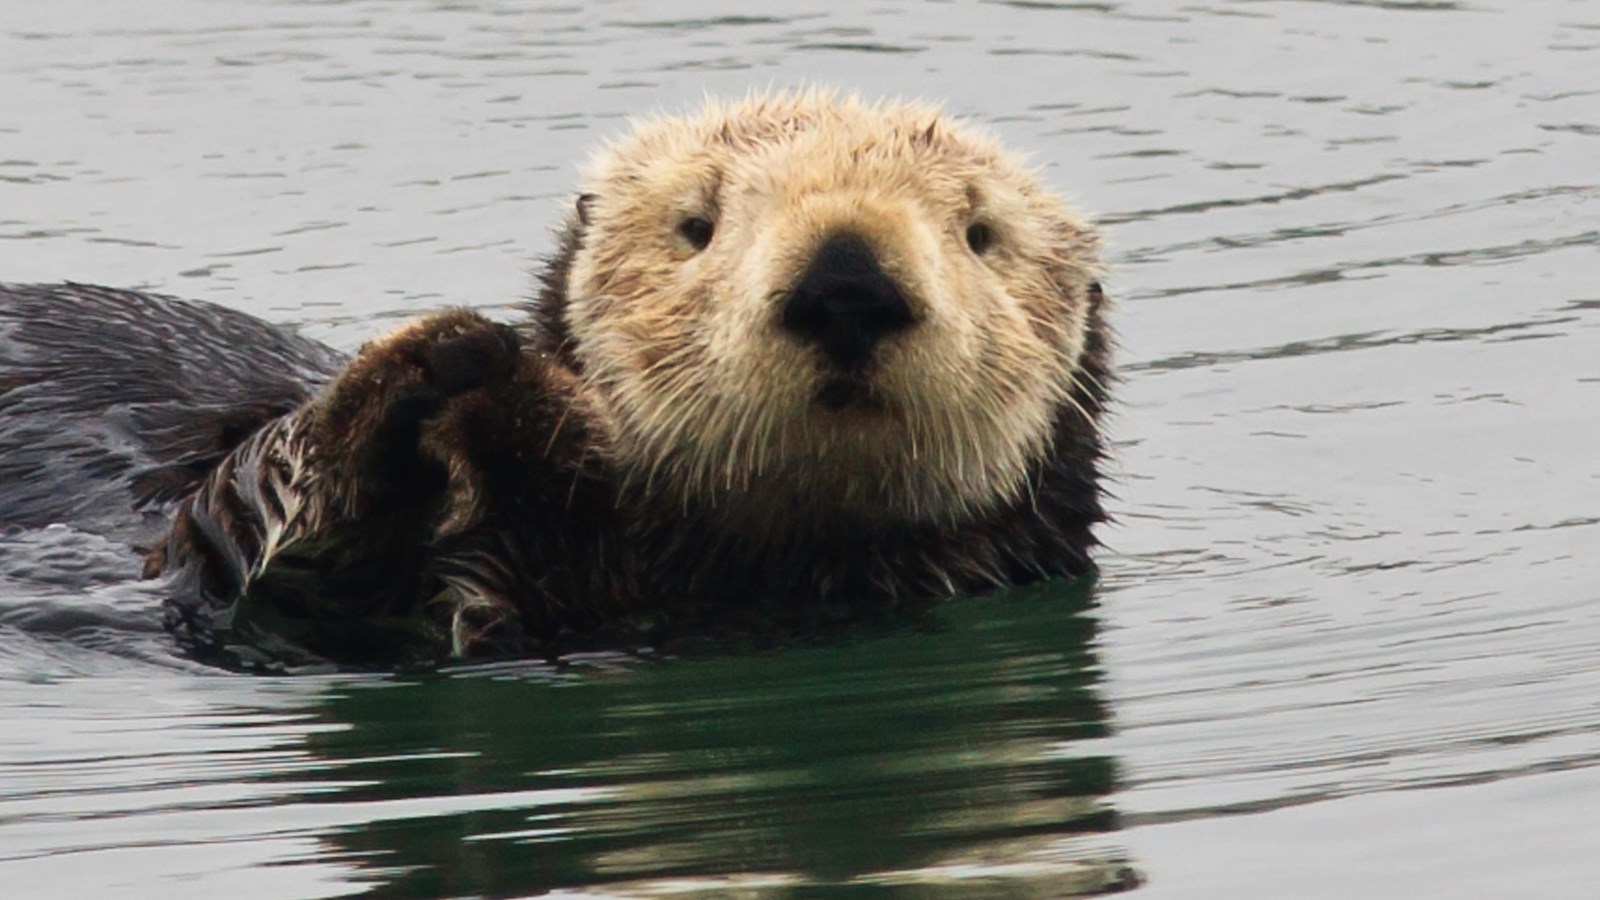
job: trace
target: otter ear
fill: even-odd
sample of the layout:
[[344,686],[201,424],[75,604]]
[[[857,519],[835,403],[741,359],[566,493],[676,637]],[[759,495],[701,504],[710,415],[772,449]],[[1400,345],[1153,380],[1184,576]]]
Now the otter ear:
[[1050,268],[1055,270],[1053,275],[1065,285],[1074,285],[1079,289],[1087,288],[1090,294],[1101,292],[1097,277],[1100,273],[1101,240],[1098,230],[1090,224],[1071,215],[1053,222],[1048,232],[1052,259]]
[[936,116],[925,124],[912,127],[906,139],[911,146],[919,149],[931,147],[942,137],[941,118]]
[[575,205],[578,220],[585,228],[591,224],[591,209],[593,202],[597,199],[597,195],[593,193],[582,193],[577,197]]

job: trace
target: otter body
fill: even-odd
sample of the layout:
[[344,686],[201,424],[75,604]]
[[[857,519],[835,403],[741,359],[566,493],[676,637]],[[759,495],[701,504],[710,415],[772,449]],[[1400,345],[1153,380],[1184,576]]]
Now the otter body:
[[0,528],[37,528],[61,522],[125,543],[146,547],[164,540],[173,504],[190,494],[227,453],[260,427],[306,403],[348,360],[340,353],[285,329],[219,306],[130,291],[74,284],[25,286],[0,284]]
[[[324,348],[255,369],[304,391],[238,390],[226,402],[238,422],[297,403],[245,434],[216,434],[154,501],[172,524],[147,567],[171,580],[170,625],[201,648],[260,631],[282,634],[325,657],[390,656],[403,644],[420,656],[513,654],[635,642],[721,623],[832,615],[1086,572],[1100,508],[1097,465],[1109,362],[1096,232],[989,139],[959,128],[932,108],[806,93],[765,97],[644,124],[598,157],[524,321],[508,327],[459,309],[431,315],[369,344],[334,375]],[[204,343],[234,337],[183,331],[180,340]],[[0,458],[15,451],[0,429]],[[194,388],[173,381],[176,400]]]

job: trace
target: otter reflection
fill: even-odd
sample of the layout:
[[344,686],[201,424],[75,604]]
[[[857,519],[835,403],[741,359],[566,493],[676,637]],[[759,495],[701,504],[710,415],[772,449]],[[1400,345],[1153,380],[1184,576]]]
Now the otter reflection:
[[1136,881],[1112,839],[1115,765],[1095,740],[1107,734],[1107,711],[1098,695],[1090,584],[1057,582],[1004,596],[960,600],[880,634],[765,652],[648,662],[612,660],[565,671],[491,668],[338,694],[322,710],[328,727],[310,736],[309,750],[343,780],[363,782],[333,797],[339,803],[434,796],[432,815],[354,824],[324,834],[328,856],[350,862],[394,896],[524,895],[556,890],[627,896],[701,888],[746,890],[753,896],[902,886],[936,896],[982,886],[1011,897],[1105,893]]

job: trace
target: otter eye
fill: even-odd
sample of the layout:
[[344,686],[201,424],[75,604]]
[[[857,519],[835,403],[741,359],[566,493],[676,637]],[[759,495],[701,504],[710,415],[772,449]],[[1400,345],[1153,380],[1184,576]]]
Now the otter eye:
[[975,254],[984,255],[990,248],[994,239],[994,233],[992,228],[986,224],[980,222],[969,225],[965,235],[968,245]]
[[714,233],[714,224],[706,219],[698,217],[691,217],[682,221],[678,227],[678,233],[698,251],[703,250],[710,244]]

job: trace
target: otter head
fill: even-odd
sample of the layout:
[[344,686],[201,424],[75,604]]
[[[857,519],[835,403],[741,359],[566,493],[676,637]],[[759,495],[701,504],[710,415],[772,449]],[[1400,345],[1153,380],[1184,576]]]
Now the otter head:
[[613,429],[614,455],[630,480],[704,509],[759,510],[763,519],[827,521],[841,515],[882,522],[955,523],[1015,500],[1049,452],[1057,416],[1075,415],[1070,400],[1086,345],[1098,246],[1095,231],[990,139],[958,125],[931,107],[806,92],[709,105],[695,116],[648,121],[598,156],[588,170],[565,287],[565,337],[597,403]]

